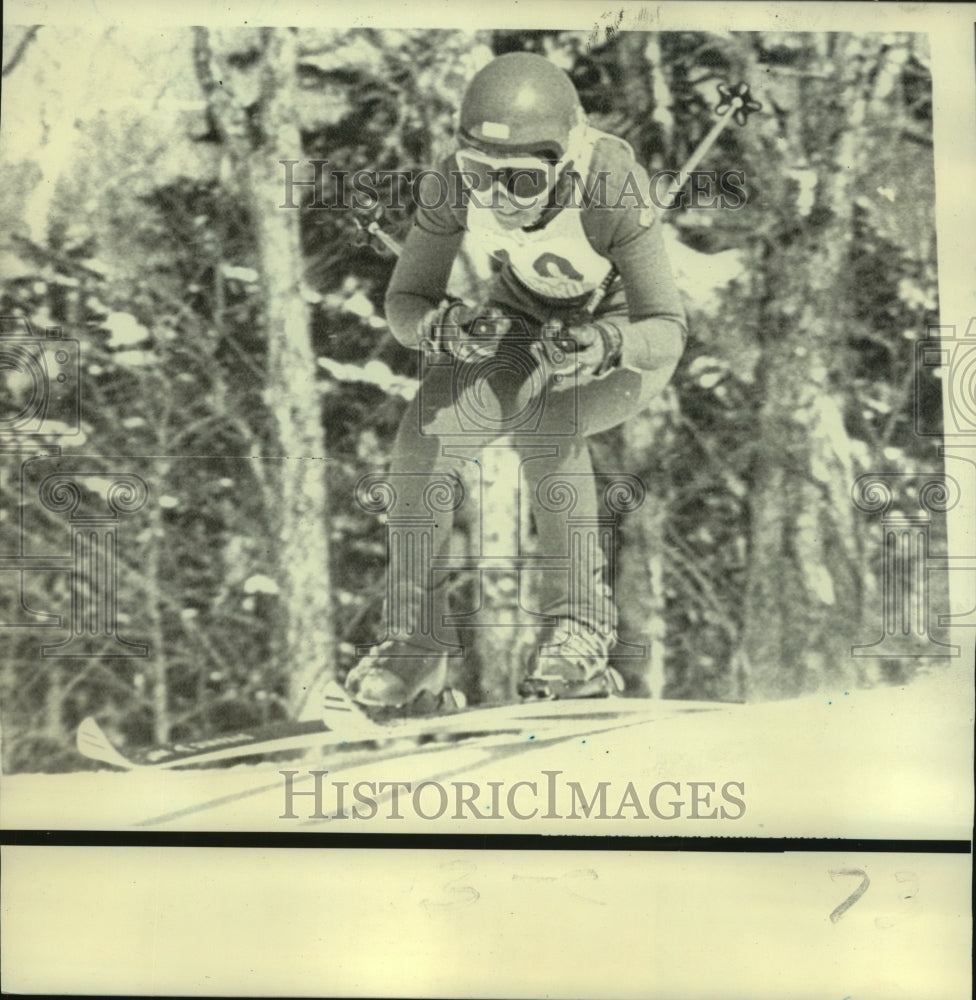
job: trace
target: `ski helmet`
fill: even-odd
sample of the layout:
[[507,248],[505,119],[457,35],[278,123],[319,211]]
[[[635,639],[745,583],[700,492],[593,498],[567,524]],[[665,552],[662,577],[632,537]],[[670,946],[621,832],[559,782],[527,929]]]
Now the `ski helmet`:
[[499,155],[524,153],[559,161],[565,156],[570,144],[571,133],[583,117],[581,104],[569,76],[546,58],[532,53],[520,52],[499,56],[480,70],[471,81],[465,93],[460,110],[459,133],[463,141],[482,151]]

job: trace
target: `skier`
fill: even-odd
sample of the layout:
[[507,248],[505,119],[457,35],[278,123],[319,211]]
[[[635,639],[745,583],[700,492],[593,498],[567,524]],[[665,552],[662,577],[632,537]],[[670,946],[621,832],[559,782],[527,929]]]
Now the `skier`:
[[[572,516],[597,516],[597,497],[587,438],[634,417],[667,385],[682,352],[686,335],[684,313],[662,243],[660,216],[648,205],[649,179],[626,142],[590,127],[570,77],[543,56],[517,52],[495,58],[472,78],[459,109],[458,150],[422,180],[414,222],[388,287],[385,303],[389,327],[402,345],[425,352],[424,379],[400,426],[387,480],[396,494],[397,528],[392,529],[385,638],[347,675],[346,688],[357,702],[368,707],[403,710],[446,689],[448,651],[457,651],[456,634],[442,624],[441,596],[408,515],[429,516],[430,486],[461,483],[460,466],[470,458],[472,444],[488,444],[507,434],[521,457],[520,484],[529,498],[541,557],[566,553],[566,512],[545,501],[545,482],[573,482],[578,493]],[[616,638],[616,617],[601,556],[578,560],[569,573],[540,573],[538,612],[547,615],[548,633],[530,665],[531,676],[557,679],[560,698],[610,693],[621,686],[607,659]],[[446,297],[449,277],[463,240],[466,250],[488,254],[495,271],[485,300],[471,303]],[[447,553],[453,503],[436,507],[432,557]],[[619,274],[592,316],[584,307],[612,264]]]

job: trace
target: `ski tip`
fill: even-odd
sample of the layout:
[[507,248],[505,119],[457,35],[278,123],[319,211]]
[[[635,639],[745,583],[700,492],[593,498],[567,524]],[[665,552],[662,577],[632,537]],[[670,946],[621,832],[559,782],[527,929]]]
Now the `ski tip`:
[[336,681],[330,681],[324,689],[322,719],[327,728],[338,733],[348,732],[357,735],[365,733],[381,732],[383,727],[371,719],[364,711]]
[[94,718],[86,717],[79,726],[76,735],[76,746],[79,752],[85,757],[128,770],[134,769],[135,765],[116,750]]

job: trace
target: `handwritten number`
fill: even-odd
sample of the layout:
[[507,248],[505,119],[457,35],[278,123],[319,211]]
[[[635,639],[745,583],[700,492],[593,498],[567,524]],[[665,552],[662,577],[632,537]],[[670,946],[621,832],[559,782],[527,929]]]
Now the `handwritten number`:
[[[593,869],[577,869],[558,876],[539,876],[514,874],[511,879],[516,880],[541,882],[562,889],[579,900],[598,905],[606,905],[606,902],[579,891],[577,886],[580,881],[595,882],[599,880],[599,874]],[[576,881],[577,885],[569,884]]]
[[836,924],[844,915],[866,892],[870,884],[870,880],[867,874],[861,869],[836,869],[828,872],[832,880],[838,877],[860,877],[862,880],[859,886],[840,904],[831,912],[830,917],[831,922]]
[[462,880],[470,876],[478,869],[473,862],[458,860],[441,865],[443,870],[457,872],[455,876],[446,880],[443,885],[443,893],[450,898],[443,901],[436,901],[428,899],[422,900],[422,905],[429,909],[444,911],[469,905],[480,899],[480,894],[473,886],[460,884]]

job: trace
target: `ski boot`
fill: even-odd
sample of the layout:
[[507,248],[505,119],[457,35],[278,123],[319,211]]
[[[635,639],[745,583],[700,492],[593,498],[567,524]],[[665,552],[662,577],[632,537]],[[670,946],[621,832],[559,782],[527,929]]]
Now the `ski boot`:
[[355,702],[374,720],[395,717],[447,714],[461,710],[467,705],[463,693],[447,686],[447,665],[444,653],[417,648],[401,640],[388,639],[360,661],[349,673],[345,682],[345,688]]
[[542,655],[536,654],[533,671],[521,680],[518,687],[519,696],[525,699],[560,699],[605,697],[623,693],[624,683],[619,673],[607,664],[607,656],[615,640],[612,630],[604,632],[571,618],[561,618],[557,624],[549,642],[543,649]]

